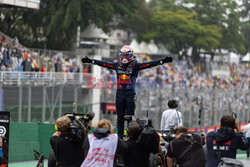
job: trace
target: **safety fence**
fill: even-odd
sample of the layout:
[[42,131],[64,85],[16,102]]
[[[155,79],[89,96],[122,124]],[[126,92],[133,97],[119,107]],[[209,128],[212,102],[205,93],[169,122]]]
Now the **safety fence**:
[[[248,88],[235,87],[220,89],[211,87],[201,88],[187,88],[184,86],[176,84],[170,84],[168,85],[164,85],[161,89],[157,90],[142,91],[138,91],[137,96],[140,100],[136,103],[142,108],[137,110],[139,111],[137,112],[144,111],[147,109],[152,110],[158,117],[155,118],[155,121],[160,120],[162,112],[167,108],[167,101],[172,98],[176,98],[179,99],[179,110],[182,112],[184,124],[187,127],[194,127],[207,126],[218,125],[222,116],[227,114],[228,115],[235,113],[237,114],[239,123],[247,122],[250,118],[250,94]],[[145,106],[145,101],[149,104]],[[197,99],[200,101],[197,105]]]
[[89,94],[89,90],[84,89],[87,85],[87,79],[91,74],[75,73],[45,72],[14,72],[2,71],[0,74],[0,110],[10,111],[11,115],[11,121],[24,122],[48,122],[52,123],[59,117],[66,113],[73,111],[72,104],[75,103],[76,111],[80,113],[84,113],[91,110],[92,107]]
[[[145,116],[145,111],[149,110],[149,116],[153,121],[154,127],[159,128],[160,124],[161,116],[164,110],[168,109],[167,105],[168,99],[174,98],[178,99],[179,103],[179,111],[181,111],[183,118],[184,126],[187,127],[192,128],[196,127],[218,125],[222,116],[228,114],[236,113],[238,117],[238,122],[241,123],[247,122],[250,118],[250,93],[248,87],[234,86],[226,88],[208,87],[187,87],[182,84],[174,83],[159,85],[153,80],[152,84],[142,88],[140,85],[136,87],[137,93],[136,111],[136,115],[140,117]],[[115,102],[115,89],[107,89],[102,91],[102,101],[109,102]],[[201,102],[197,105],[197,100]]]
[[5,71],[0,71],[0,86],[23,86],[21,85],[28,86],[35,86],[56,85],[72,85],[77,84],[86,85],[87,83],[87,79],[86,79],[89,75],[90,74],[74,73],[67,72],[69,73],[55,72],[25,72]]
[[[43,122],[42,117],[42,113],[43,107],[42,105],[32,105],[31,108],[31,118],[30,122]],[[72,113],[73,111],[73,105],[71,104],[62,104],[61,108],[61,112],[59,112],[59,105],[56,105],[54,109],[53,116],[54,119],[58,118],[62,116],[66,113]],[[10,111],[11,116],[10,119],[10,120],[14,122],[18,122],[18,112],[19,106],[15,105],[13,106],[6,106],[5,109],[6,111]],[[92,110],[92,105],[88,104],[84,105],[85,104],[77,104],[77,113],[83,113],[81,114],[87,113],[87,112]],[[19,122],[28,122],[28,107],[29,106],[25,105],[21,107],[22,112],[21,121]],[[50,106],[46,105],[45,108],[45,120],[44,122],[49,122],[51,118],[51,110]]]

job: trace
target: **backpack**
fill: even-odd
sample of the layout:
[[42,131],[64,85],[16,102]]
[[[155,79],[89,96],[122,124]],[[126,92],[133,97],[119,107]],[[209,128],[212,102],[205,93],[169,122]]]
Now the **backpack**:
[[142,129],[141,132],[138,137],[137,142],[138,143],[149,152],[155,154],[159,151],[159,144],[160,140],[159,136],[153,127],[151,123],[149,123],[142,125],[139,123]]
[[[193,135],[194,134],[188,133],[190,134],[186,134],[183,138],[185,141],[189,142],[189,146],[185,149],[179,157],[175,158],[174,159],[175,163],[178,164],[180,163],[178,162],[182,159],[180,158],[183,158],[185,154],[186,155],[189,150],[190,152],[190,150],[195,144],[200,146],[202,149],[202,146]],[[170,143],[170,148],[172,152],[173,154],[174,152],[173,147],[172,143],[173,144],[172,140]]]
[[218,166],[219,167],[244,167],[244,166],[242,162],[232,158],[228,158],[225,157],[221,158],[219,163]]
[[220,161],[218,165],[218,167],[244,167],[243,163],[242,162],[237,160],[233,158],[221,157],[221,151],[219,150],[219,146],[217,143],[217,148],[216,153],[217,151],[218,158]]

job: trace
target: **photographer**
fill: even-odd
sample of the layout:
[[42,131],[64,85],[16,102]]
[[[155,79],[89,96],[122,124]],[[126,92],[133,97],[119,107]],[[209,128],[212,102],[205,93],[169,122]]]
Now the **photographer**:
[[229,115],[228,115],[221,117],[221,128],[216,132],[212,132],[208,133],[206,141],[207,147],[207,158],[206,167],[217,167],[221,158],[225,157],[228,158],[236,159],[236,155],[237,151],[238,148],[242,150],[247,150],[248,146],[248,144],[244,139],[243,135],[238,125],[238,124],[237,120],[233,117]]
[[[122,153],[123,155],[123,156],[125,167],[149,167],[149,157],[151,152],[146,150],[139,142],[138,144],[138,136],[139,136],[141,132],[141,128],[137,121],[133,120],[129,123],[128,128],[128,135],[129,139],[126,141],[124,142],[127,144],[128,148],[126,153]],[[159,146],[159,152],[161,149],[160,144]]]
[[50,140],[50,143],[53,150],[55,154],[56,162],[56,167],[79,167],[81,164],[83,160],[84,154],[82,147],[82,145],[83,141],[74,141],[71,139],[70,132],[70,128],[71,120],[66,116],[57,119],[56,124],[58,131],[54,133]]
[[205,165],[205,154],[203,149],[202,146],[204,143],[200,136],[196,134],[189,134],[186,128],[181,126],[175,129],[174,133],[175,135],[175,139],[171,141],[168,147],[167,156],[167,161],[168,167],[174,167],[174,163],[178,164],[179,166],[180,167],[204,167]]
[[85,151],[84,157],[86,157],[81,166],[82,167],[87,167],[85,166],[92,167],[112,167],[116,165],[116,158],[117,152],[124,152],[127,150],[127,146],[119,139],[117,134],[114,134],[113,127],[110,121],[109,121],[105,119],[99,121],[96,130],[86,138],[85,137],[84,144],[84,153]]

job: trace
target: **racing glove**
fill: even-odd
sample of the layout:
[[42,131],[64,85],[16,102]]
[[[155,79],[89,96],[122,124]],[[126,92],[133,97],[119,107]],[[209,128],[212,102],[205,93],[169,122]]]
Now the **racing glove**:
[[173,60],[173,58],[169,56],[167,56],[161,61],[164,63],[168,62],[172,62]]
[[92,63],[93,60],[89,58],[86,56],[81,59],[82,63]]

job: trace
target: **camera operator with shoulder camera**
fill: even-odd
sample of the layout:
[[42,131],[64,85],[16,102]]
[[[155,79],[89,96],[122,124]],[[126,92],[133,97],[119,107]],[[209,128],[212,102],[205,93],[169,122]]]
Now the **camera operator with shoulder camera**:
[[54,133],[50,140],[50,143],[55,155],[56,161],[56,167],[78,167],[80,166],[82,162],[84,157],[84,153],[82,148],[83,140],[75,141],[73,141],[71,137],[70,130],[71,120],[66,116],[60,117],[62,118],[57,119],[56,124],[58,130]]
[[185,127],[180,126],[176,128],[174,132],[175,136],[175,139],[171,141],[168,147],[167,156],[167,161],[168,167],[174,167],[174,163],[179,165],[179,167],[204,167],[205,165],[205,155],[202,145],[203,147],[204,142],[198,134],[190,134]]

